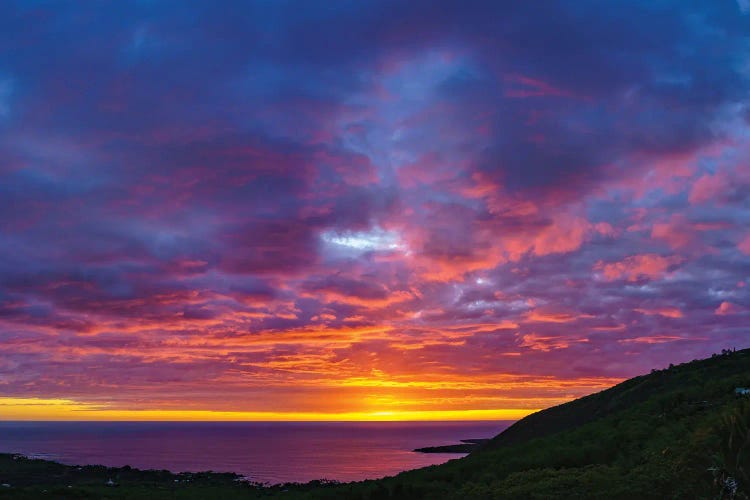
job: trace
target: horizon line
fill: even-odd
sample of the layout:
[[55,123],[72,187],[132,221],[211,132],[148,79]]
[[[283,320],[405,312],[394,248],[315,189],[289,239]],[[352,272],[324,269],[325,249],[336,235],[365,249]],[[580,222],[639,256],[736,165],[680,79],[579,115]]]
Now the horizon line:
[[0,424],[7,423],[183,423],[187,424],[196,423],[301,423],[439,423],[462,422],[498,422],[517,421],[521,419],[505,418],[497,419],[458,419],[430,420],[426,419],[420,420],[416,419],[404,420],[74,420],[52,419],[0,419]]
[[473,421],[518,420],[540,409],[534,408],[476,409],[454,410],[405,410],[353,411],[334,413],[305,412],[243,411],[181,410],[147,409],[116,409],[64,399],[16,398],[0,398],[0,407],[3,411],[0,421],[72,422],[76,421],[91,422],[100,421],[125,422],[328,422],[445,421]]

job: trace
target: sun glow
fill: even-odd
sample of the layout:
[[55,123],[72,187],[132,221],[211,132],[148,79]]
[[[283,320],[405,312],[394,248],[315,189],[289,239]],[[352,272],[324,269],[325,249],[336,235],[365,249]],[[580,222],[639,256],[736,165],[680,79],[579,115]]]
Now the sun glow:
[[7,420],[84,421],[436,421],[459,420],[517,420],[539,410],[533,409],[432,410],[399,410],[328,413],[304,412],[221,411],[199,410],[162,410],[156,409],[138,410],[115,409],[88,403],[83,403],[65,399],[0,398],[0,418]]

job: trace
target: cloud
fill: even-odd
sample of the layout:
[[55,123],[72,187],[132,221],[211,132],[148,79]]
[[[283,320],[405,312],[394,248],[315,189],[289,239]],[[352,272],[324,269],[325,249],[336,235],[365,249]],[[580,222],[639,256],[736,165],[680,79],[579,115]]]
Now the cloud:
[[521,347],[527,347],[533,350],[539,350],[544,352],[548,352],[552,350],[565,349],[569,347],[572,343],[581,342],[588,342],[588,339],[582,339],[568,338],[561,336],[543,336],[532,333],[521,336],[522,342],[518,345]]
[[654,279],[659,279],[666,275],[669,270],[683,261],[683,258],[679,256],[672,256],[666,257],[655,254],[641,254],[627,257],[621,261],[606,263],[602,261],[597,262],[593,269],[602,271],[603,278],[610,281],[624,278],[629,281],[636,281],[643,278]]
[[750,255],[750,235],[748,235],[740,241],[737,247],[741,252],[747,255]]
[[735,304],[730,302],[724,301],[719,305],[715,311],[715,315],[727,315],[736,314],[743,311],[745,309]]
[[670,1],[600,5],[594,1],[530,3],[471,0],[462,3],[416,0],[409,2],[361,2],[324,9],[305,4],[227,2],[219,8],[206,2],[150,3],[90,7],[84,17],[75,3],[33,6],[0,3],[0,151],[0,393],[120,411],[176,409],[328,414],[339,408],[362,415],[394,410],[433,411],[442,403],[455,410],[535,409],[599,389],[654,367],[699,357],[746,341],[744,306],[750,299],[750,241],[747,232],[747,95],[747,29],[731,2],[687,6]]
[[718,173],[713,175],[705,174],[697,180],[690,191],[689,198],[690,203],[697,204],[720,199],[726,192],[729,188],[729,179],[721,174]]
[[664,317],[678,319],[684,317],[682,310],[675,308],[668,308],[650,309],[638,308],[634,310],[647,315],[659,315]]

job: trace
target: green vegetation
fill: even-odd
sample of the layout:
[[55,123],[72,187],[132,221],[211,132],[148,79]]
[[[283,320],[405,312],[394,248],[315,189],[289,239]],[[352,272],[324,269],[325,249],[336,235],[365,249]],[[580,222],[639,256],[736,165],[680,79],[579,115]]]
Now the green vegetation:
[[[0,456],[0,483],[11,483],[11,488],[0,487],[0,498],[285,498],[328,499],[347,498],[369,500],[392,498],[424,499],[643,498],[718,498],[750,499],[750,397],[734,393],[737,387],[750,387],[750,350],[724,353],[631,379],[608,390],[530,415],[476,449],[469,456],[440,465],[406,472],[384,479],[343,484],[317,482],[269,487],[242,482],[233,474],[171,474],[165,471],[138,471],[130,468],[70,467],[49,462]],[[110,477],[118,486],[104,485]]]

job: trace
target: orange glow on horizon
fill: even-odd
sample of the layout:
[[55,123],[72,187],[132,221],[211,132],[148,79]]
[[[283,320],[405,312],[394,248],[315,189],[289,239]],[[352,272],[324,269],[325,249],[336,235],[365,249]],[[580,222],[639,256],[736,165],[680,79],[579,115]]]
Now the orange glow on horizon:
[[0,398],[0,420],[49,421],[322,421],[416,421],[479,420],[517,420],[539,410],[522,408],[514,409],[422,410],[397,410],[330,413],[298,412],[224,411],[196,410],[135,410],[113,409],[85,403],[62,399]]

